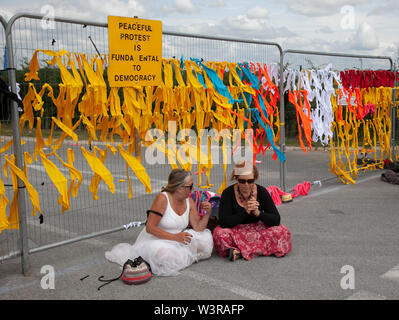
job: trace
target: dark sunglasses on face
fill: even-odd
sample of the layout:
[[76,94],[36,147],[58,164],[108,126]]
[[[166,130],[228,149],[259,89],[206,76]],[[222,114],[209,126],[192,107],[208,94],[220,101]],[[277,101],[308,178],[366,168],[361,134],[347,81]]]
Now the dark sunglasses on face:
[[189,185],[191,186],[183,186],[181,187],[186,188],[190,190],[190,192],[193,188],[193,185]]
[[245,183],[251,184],[255,182],[255,179],[237,179],[237,181],[241,184],[247,184]]

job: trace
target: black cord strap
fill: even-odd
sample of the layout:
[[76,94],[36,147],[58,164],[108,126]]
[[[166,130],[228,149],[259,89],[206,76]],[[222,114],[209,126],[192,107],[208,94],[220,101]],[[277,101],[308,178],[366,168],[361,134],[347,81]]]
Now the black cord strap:
[[147,218],[151,212],[152,213],[153,213],[161,217],[164,217],[162,216],[164,215],[159,212],[152,210],[148,210],[146,211],[147,215]]
[[109,284],[110,283],[119,279],[123,274],[125,267],[125,266],[127,262],[126,262],[123,268],[122,272],[117,278],[111,279],[105,280],[107,279],[102,279],[104,276],[103,275],[98,278],[99,281],[104,282],[105,282],[105,283],[98,287],[98,291],[104,286]]

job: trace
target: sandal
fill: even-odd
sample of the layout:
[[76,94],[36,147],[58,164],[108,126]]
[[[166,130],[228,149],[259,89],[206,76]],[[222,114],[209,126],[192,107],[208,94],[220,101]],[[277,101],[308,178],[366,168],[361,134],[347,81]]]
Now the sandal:
[[236,249],[232,248],[230,248],[229,251],[229,257],[228,255],[229,260],[234,262],[235,261],[242,258],[241,252]]

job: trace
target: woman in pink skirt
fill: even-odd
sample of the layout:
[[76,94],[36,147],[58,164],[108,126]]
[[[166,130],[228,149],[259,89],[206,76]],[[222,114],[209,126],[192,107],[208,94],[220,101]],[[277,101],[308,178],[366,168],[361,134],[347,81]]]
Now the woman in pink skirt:
[[228,257],[232,262],[242,257],[246,260],[250,260],[256,256],[261,255],[265,256],[274,255],[277,257],[282,257],[292,250],[291,233],[284,225],[280,224],[280,215],[271,197],[266,188],[254,183],[259,176],[257,168],[248,162],[241,162],[236,164],[232,174],[231,179],[237,181],[237,183],[225,189],[222,194],[219,211],[219,226],[216,227],[213,233],[214,246],[219,256],[224,257]]

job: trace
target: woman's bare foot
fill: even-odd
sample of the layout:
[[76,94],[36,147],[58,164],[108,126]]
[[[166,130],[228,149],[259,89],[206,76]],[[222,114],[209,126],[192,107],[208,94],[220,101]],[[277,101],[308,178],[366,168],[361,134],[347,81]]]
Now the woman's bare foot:
[[242,258],[241,252],[237,249],[231,248],[229,251],[229,260],[233,262],[237,260]]

